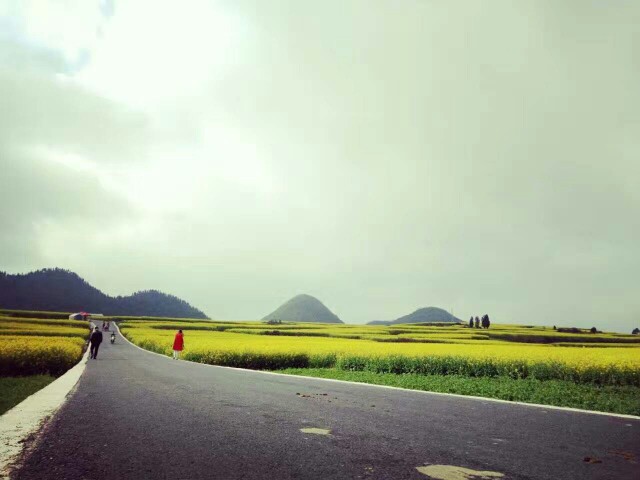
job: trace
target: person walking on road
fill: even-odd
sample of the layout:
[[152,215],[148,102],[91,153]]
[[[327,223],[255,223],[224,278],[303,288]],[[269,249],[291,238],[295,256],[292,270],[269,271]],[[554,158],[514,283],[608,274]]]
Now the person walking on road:
[[184,349],[184,336],[182,330],[179,330],[175,337],[173,347],[173,359],[177,360],[180,356],[181,351]]
[[95,359],[97,358],[98,351],[100,344],[103,339],[103,334],[99,331],[99,327],[96,326],[93,333],[91,335],[89,340],[90,344],[90,358]]

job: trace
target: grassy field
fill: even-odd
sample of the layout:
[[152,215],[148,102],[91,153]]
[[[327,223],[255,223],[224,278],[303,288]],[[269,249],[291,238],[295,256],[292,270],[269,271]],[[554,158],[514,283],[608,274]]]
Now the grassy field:
[[471,377],[456,375],[432,375],[379,373],[360,371],[345,371],[334,368],[326,369],[285,369],[280,372],[289,374],[350,381],[390,386],[417,390],[494,398],[505,400],[628,414],[640,416],[640,388],[632,386],[619,386],[611,385],[597,386],[558,380],[516,379],[505,377]]
[[64,319],[52,319],[42,318],[43,315],[28,316],[0,315],[0,396],[3,400],[1,407],[4,412],[29,395],[48,384],[56,377],[61,375],[78,362],[82,356],[89,331],[87,322]]
[[0,416],[32,394],[43,388],[53,381],[55,377],[48,375],[35,375],[24,377],[0,377]]

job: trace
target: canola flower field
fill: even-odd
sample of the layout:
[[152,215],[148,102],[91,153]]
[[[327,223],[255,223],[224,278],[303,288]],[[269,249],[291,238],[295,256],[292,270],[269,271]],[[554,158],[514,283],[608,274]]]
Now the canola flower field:
[[386,374],[451,375],[471,377],[504,377],[514,379],[559,380],[583,384],[626,386],[640,386],[640,337],[611,333],[562,333],[548,327],[529,327],[513,325],[492,325],[490,329],[469,328],[464,325],[439,326],[421,325],[367,326],[292,323],[272,325],[256,322],[157,321],[127,320],[121,324],[121,331],[129,340],[148,350],[170,355],[175,331],[181,328],[185,334],[184,359],[209,364],[272,370],[292,368],[299,369],[331,368],[346,371]]
[[[143,317],[104,318],[117,322],[123,334],[131,341],[149,350],[170,356],[175,331],[181,328],[185,334],[184,359],[203,363],[256,369],[279,370],[289,374],[321,377],[395,386],[412,389],[471,395],[636,415],[640,415],[640,336],[611,333],[591,333],[586,330],[561,332],[549,327],[492,324],[490,329],[469,328],[465,325],[404,325],[382,326],[288,323],[272,325],[256,321],[232,322]],[[24,312],[0,310],[0,399],[0,414],[53,380],[80,360],[89,331],[87,322],[68,320],[65,312]]]
[[78,362],[82,356],[85,343],[89,332],[87,322],[78,321],[32,318],[18,318],[0,315],[0,377],[44,374],[59,376]]

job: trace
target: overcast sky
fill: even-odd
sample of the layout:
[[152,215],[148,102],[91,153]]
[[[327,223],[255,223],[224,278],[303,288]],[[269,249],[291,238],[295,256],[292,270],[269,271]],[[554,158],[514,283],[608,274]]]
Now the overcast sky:
[[463,318],[488,313],[495,322],[592,327],[628,331],[640,324],[640,1],[615,1],[273,0],[183,1],[0,0],[0,269],[15,273],[56,266],[72,270],[112,296],[152,288],[175,294],[217,319],[258,319],[298,292],[315,295],[347,323],[396,318],[424,306],[440,306]]

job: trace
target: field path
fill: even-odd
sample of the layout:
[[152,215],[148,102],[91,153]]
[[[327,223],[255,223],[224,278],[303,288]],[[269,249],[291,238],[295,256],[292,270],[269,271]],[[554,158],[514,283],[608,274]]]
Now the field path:
[[[640,479],[640,420],[490,402],[478,400],[220,368],[167,359],[139,350],[118,337],[116,344],[103,343],[98,360],[91,359],[72,396],[46,428],[37,445],[11,479],[272,479],[463,479],[469,478],[544,479]],[[484,472],[482,477],[472,475],[472,471]]]

